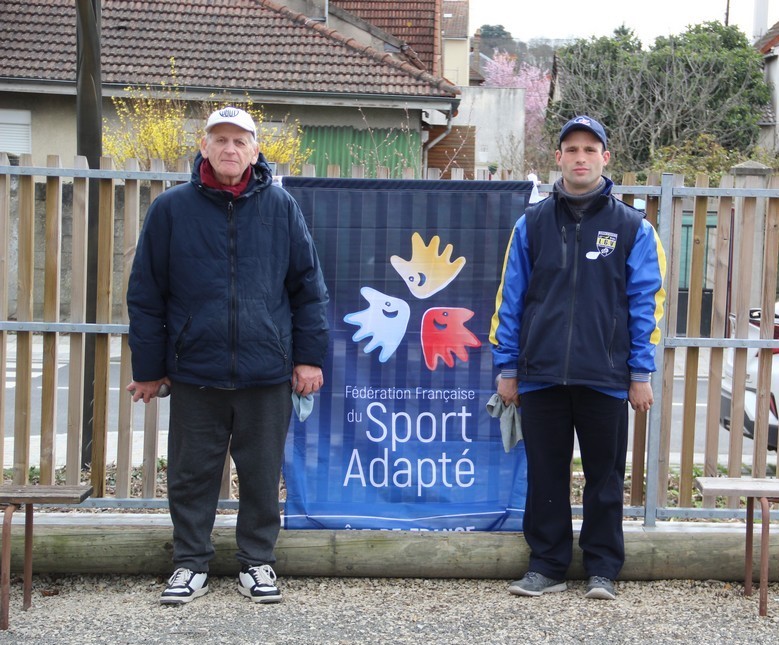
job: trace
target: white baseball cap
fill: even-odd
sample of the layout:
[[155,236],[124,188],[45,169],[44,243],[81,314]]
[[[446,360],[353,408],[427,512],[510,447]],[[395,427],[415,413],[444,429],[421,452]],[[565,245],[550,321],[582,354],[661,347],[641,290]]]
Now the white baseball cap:
[[227,106],[212,113],[209,117],[204,131],[209,132],[213,126],[226,123],[232,124],[251,133],[256,140],[256,126],[251,116],[245,111],[235,107]]

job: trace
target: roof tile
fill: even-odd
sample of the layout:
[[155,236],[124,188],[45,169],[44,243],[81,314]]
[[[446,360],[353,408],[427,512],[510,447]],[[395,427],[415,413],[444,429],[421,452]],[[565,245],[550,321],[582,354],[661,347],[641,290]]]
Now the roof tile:
[[[117,86],[153,84],[170,80],[170,59],[174,57],[178,85],[189,88],[220,89],[226,88],[288,93],[394,94],[411,97],[452,97],[460,92],[445,80],[346,37],[320,23],[269,0],[188,0],[157,2],[134,0],[102,0],[102,83]],[[5,0],[0,7],[0,76],[17,80],[76,83],[76,12],[73,0]],[[428,5],[432,2],[399,3],[403,5]],[[407,22],[418,19],[399,11]]]
[[437,69],[437,59],[439,52],[435,49],[438,38],[436,26],[436,15],[442,0],[330,0],[330,3],[351,13],[405,42],[413,49],[429,70]]
[[444,0],[443,5],[443,16],[442,23],[444,38],[468,39],[469,0]]

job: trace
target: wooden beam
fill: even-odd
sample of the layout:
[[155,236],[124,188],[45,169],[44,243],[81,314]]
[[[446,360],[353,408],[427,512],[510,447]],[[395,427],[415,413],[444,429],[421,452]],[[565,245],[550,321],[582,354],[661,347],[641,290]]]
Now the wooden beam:
[[[274,568],[280,576],[460,578],[515,579],[525,573],[529,552],[521,533],[414,532],[313,530],[309,531],[281,531],[276,550],[278,560]],[[168,575],[171,571],[172,527],[166,514],[86,514],[38,513],[35,519],[35,573],[103,574],[107,573]],[[743,581],[745,532],[743,523],[727,524],[662,524],[655,528],[646,528],[637,522],[625,522],[626,563],[619,578],[623,580],[689,579]],[[210,568],[213,575],[235,575],[238,569],[235,553],[235,515],[219,515],[212,537],[216,552]],[[22,571],[23,518],[15,516],[12,537],[12,571]],[[580,549],[574,547],[574,557],[568,577],[574,579],[585,578]],[[773,554],[779,548],[779,532],[772,532],[770,549]],[[779,581],[779,570],[773,567],[771,580]],[[755,549],[754,558],[759,563],[759,549]],[[574,530],[574,545],[578,540],[578,530]]]

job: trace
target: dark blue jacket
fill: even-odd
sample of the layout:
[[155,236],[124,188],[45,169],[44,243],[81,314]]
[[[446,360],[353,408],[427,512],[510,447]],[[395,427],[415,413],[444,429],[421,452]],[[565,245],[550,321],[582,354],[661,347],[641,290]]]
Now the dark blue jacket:
[[247,188],[239,197],[203,186],[199,178],[202,159],[198,153],[191,181],[163,192],[149,208],[134,259],[127,296],[130,325],[129,341],[132,352],[133,378],[138,382],[157,380],[167,375],[171,380],[214,387],[233,388],[278,384],[291,378],[293,364],[323,365],[328,343],[327,292],[312,239],[297,203],[285,190],[272,184],[271,171],[261,154]]
[[648,374],[654,371],[655,348],[660,339],[659,321],[662,316],[665,297],[663,286],[665,255],[654,228],[644,218],[644,214],[610,195],[612,181],[607,179],[603,192],[579,221],[571,213],[563,197],[556,192],[551,197],[528,208],[514,228],[507,252],[490,335],[495,365],[506,376],[516,375],[520,382],[577,385],[627,391],[631,380],[648,380]]

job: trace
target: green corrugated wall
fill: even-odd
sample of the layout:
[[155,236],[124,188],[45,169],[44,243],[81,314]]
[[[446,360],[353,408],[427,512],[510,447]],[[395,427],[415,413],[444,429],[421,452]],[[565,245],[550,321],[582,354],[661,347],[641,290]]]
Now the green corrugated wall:
[[376,166],[387,166],[390,170],[390,178],[401,178],[404,168],[414,168],[414,178],[421,178],[421,140],[419,132],[400,129],[368,129],[360,130],[344,126],[327,126],[323,127],[304,127],[302,148],[309,148],[314,151],[307,163],[315,164],[317,177],[326,177],[328,163],[341,166],[341,177],[350,177],[352,165],[361,165],[365,167],[365,177],[376,177]]

